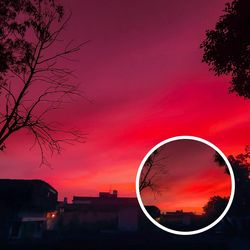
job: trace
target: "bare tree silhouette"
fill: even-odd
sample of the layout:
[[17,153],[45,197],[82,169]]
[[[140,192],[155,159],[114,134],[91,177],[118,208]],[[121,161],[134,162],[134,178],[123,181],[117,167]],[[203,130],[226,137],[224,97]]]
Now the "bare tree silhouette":
[[46,152],[52,153],[61,151],[61,142],[71,143],[76,141],[79,142],[84,142],[84,136],[80,131],[72,129],[68,130],[62,129],[58,123],[49,121],[48,114],[52,111],[62,108],[65,103],[74,100],[74,96],[82,96],[77,84],[73,82],[73,71],[66,67],[59,65],[60,59],[65,59],[72,60],[68,56],[78,51],[84,43],[76,45],[71,41],[62,49],[57,50],[54,46],[59,41],[59,36],[64,29],[69,20],[71,15],[65,16],[63,6],[58,4],[53,0],[0,0],[0,150],[3,151],[6,147],[6,142],[9,137],[19,130],[27,129],[33,135],[35,140],[34,145],[38,145],[41,153],[41,164],[50,165],[46,158]]
[[149,156],[144,165],[140,176],[139,191],[141,192],[146,189],[150,189],[156,194],[160,194],[160,190],[157,184],[157,178],[163,174],[166,173],[166,166],[163,162],[163,161],[168,158],[165,156],[161,156],[161,149],[157,149]]

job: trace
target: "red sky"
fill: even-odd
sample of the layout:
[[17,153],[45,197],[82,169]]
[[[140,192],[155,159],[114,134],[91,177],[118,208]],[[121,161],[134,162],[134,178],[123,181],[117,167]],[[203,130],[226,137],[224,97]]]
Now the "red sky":
[[138,167],[145,154],[157,143],[169,137],[180,135],[194,135],[209,140],[216,145],[226,154],[241,152],[245,145],[249,143],[250,109],[250,101],[228,93],[228,79],[215,77],[208,69],[207,65],[201,63],[202,52],[199,48],[206,29],[213,27],[224,6],[225,1],[216,0],[206,1],[193,0],[161,1],[115,1],[78,1],[64,2],[72,11],[73,16],[63,37],[66,42],[73,38],[80,42],[90,40],[76,57],[77,61],[71,63],[78,81],[87,98],[93,101],[79,100],[53,115],[52,119],[62,122],[66,128],[77,127],[88,134],[86,144],[65,145],[63,153],[50,159],[53,169],[46,167],[39,168],[39,153],[38,149],[28,150],[33,140],[21,132],[7,141],[7,149],[1,156],[1,178],[11,178],[42,179],[53,185],[59,192],[60,199],[67,195],[71,201],[72,195],[97,195],[99,191],[107,191],[111,189],[118,189],[121,196],[135,196],[135,178]]
[[231,182],[230,175],[226,174],[224,167],[219,167],[214,161],[215,151],[211,148],[203,143],[191,140],[180,140],[165,144],[159,148],[159,152],[155,159],[155,163],[149,175],[149,179],[152,177],[152,183],[156,186],[156,190],[160,192],[160,194],[158,194],[149,189],[146,189],[141,192],[141,197],[144,205],[154,205],[161,209],[161,211],[171,211],[180,210],[202,214],[203,210],[202,207],[207,203],[210,197],[214,196],[229,197],[231,192]]

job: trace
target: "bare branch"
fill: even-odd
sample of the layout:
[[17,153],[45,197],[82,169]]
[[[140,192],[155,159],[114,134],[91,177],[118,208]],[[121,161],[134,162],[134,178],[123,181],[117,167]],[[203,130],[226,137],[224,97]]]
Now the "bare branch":
[[[1,71],[0,80],[1,107],[0,116],[0,151],[4,150],[7,139],[19,130],[27,129],[34,138],[34,143],[32,147],[37,145],[40,150],[41,156],[41,165],[50,165],[46,156],[48,152],[52,155],[55,153],[60,153],[62,148],[62,143],[72,144],[75,142],[85,142],[85,135],[77,130],[71,129],[67,130],[62,126],[48,121],[47,117],[49,113],[62,108],[64,104],[73,101],[73,97],[84,97],[79,90],[79,86],[72,82],[74,75],[72,70],[67,68],[58,66],[59,59],[69,59],[68,56],[80,50],[83,45],[89,42],[88,40],[73,47],[73,39],[67,43],[64,49],[51,55],[51,47],[58,39],[61,33],[65,28],[70,19],[71,14],[63,20],[63,7],[54,3],[45,3],[44,0],[33,3],[33,7],[30,11],[24,6],[15,6],[16,15],[6,16],[4,23],[0,23],[0,29],[4,25],[2,35],[0,33],[0,44],[8,55],[7,59],[1,63],[6,67]],[[35,38],[31,41],[27,40],[31,36]],[[16,85],[20,80],[22,84]],[[18,18],[22,16],[20,20]]]
[[70,54],[74,53],[79,51],[82,46],[91,41],[89,40],[86,41],[76,46],[69,49],[64,48],[66,49],[65,50],[61,52],[59,52],[52,56],[43,60],[39,61],[38,64],[42,64],[46,62],[50,62],[49,61],[57,59],[59,57],[60,57]]

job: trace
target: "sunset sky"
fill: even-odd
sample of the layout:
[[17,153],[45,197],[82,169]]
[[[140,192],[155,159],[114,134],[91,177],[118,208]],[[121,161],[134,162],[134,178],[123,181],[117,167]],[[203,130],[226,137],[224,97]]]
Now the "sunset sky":
[[[87,135],[85,144],[65,145],[62,153],[49,159],[53,169],[45,166],[39,167],[40,157],[38,148],[30,150],[33,140],[26,132],[17,133],[6,142],[7,149],[1,153],[0,168],[0,178],[44,179],[58,190],[60,199],[66,196],[71,200],[73,195],[98,195],[98,191],[108,191],[116,188],[121,196],[135,196],[135,180],[138,167],[145,154],[156,144],[169,137],[181,135],[193,135],[209,140],[217,146],[227,155],[241,152],[250,139],[250,101],[228,93],[229,78],[214,76],[213,72],[209,72],[207,65],[201,62],[203,53],[198,46],[204,38],[206,29],[213,28],[227,1],[221,0],[202,1],[198,0],[156,0],[147,1],[134,0],[84,1],[77,0],[73,1],[65,1],[66,8],[72,10],[72,17],[62,37],[65,42],[75,39],[77,43],[90,40],[74,58],[76,62],[65,62],[75,70],[76,80],[80,84],[86,98],[65,106],[65,109],[51,115],[51,120],[59,121],[67,128],[79,128]],[[183,193],[189,195],[192,187]]]
[[[231,182],[230,175],[225,173],[225,168],[220,166],[214,161],[215,151],[207,145],[197,141],[191,140],[179,140],[165,144],[158,149],[159,153],[156,155],[152,169],[148,175],[155,187],[153,192],[149,188],[142,190],[141,197],[144,205],[155,205],[162,211],[166,212],[180,210],[187,212],[194,212],[200,215],[203,211],[203,206],[209,201],[210,197],[216,196],[229,197],[231,192]],[[144,168],[144,173],[148,170],[146,166]]]

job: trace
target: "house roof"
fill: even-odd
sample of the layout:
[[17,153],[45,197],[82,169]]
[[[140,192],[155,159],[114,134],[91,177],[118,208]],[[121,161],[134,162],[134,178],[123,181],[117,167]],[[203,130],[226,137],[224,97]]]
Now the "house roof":
[[17,191],[21,192],[28,189],[30,190],[36,188],[40,186],[43,186],[48,188],[52,191],[56,193],[57,193],[57,190],[52,187],[51,185],[44,181],[43,180],[35,179],[28,180],[24,179],[0,179],[0,197],[6,190],[9,194],[12,191]]
[[[45,182],[41,180],[31,180],[9,179],[0,179],[0,206],[7,206],[13,208],[21,208],[26,209],[35,207],[39,209],[43,209],[47,208],[52,207],[52,202],[56,206],[57,198],[57,192],[52,186]],[[55,196],[52,201],[52,199],[47,199],[46,192],[47,194],[47,190],[55,194]]]
[[85,211],[115,211],[119,210],[123,208],[139,207],[137,199],[133,197],[88,197],[74,196],[73,199],[73,204],[68,204],[64,207],[66,212],[67,211],[74,211],[78,210]]
[[166,211],[165,216],[180,216],[178,217],[183,216],[189,215],[192,216],[195,214],[192,212],[186,212],[180,211],[177,211],[173,212],[167,212]]

